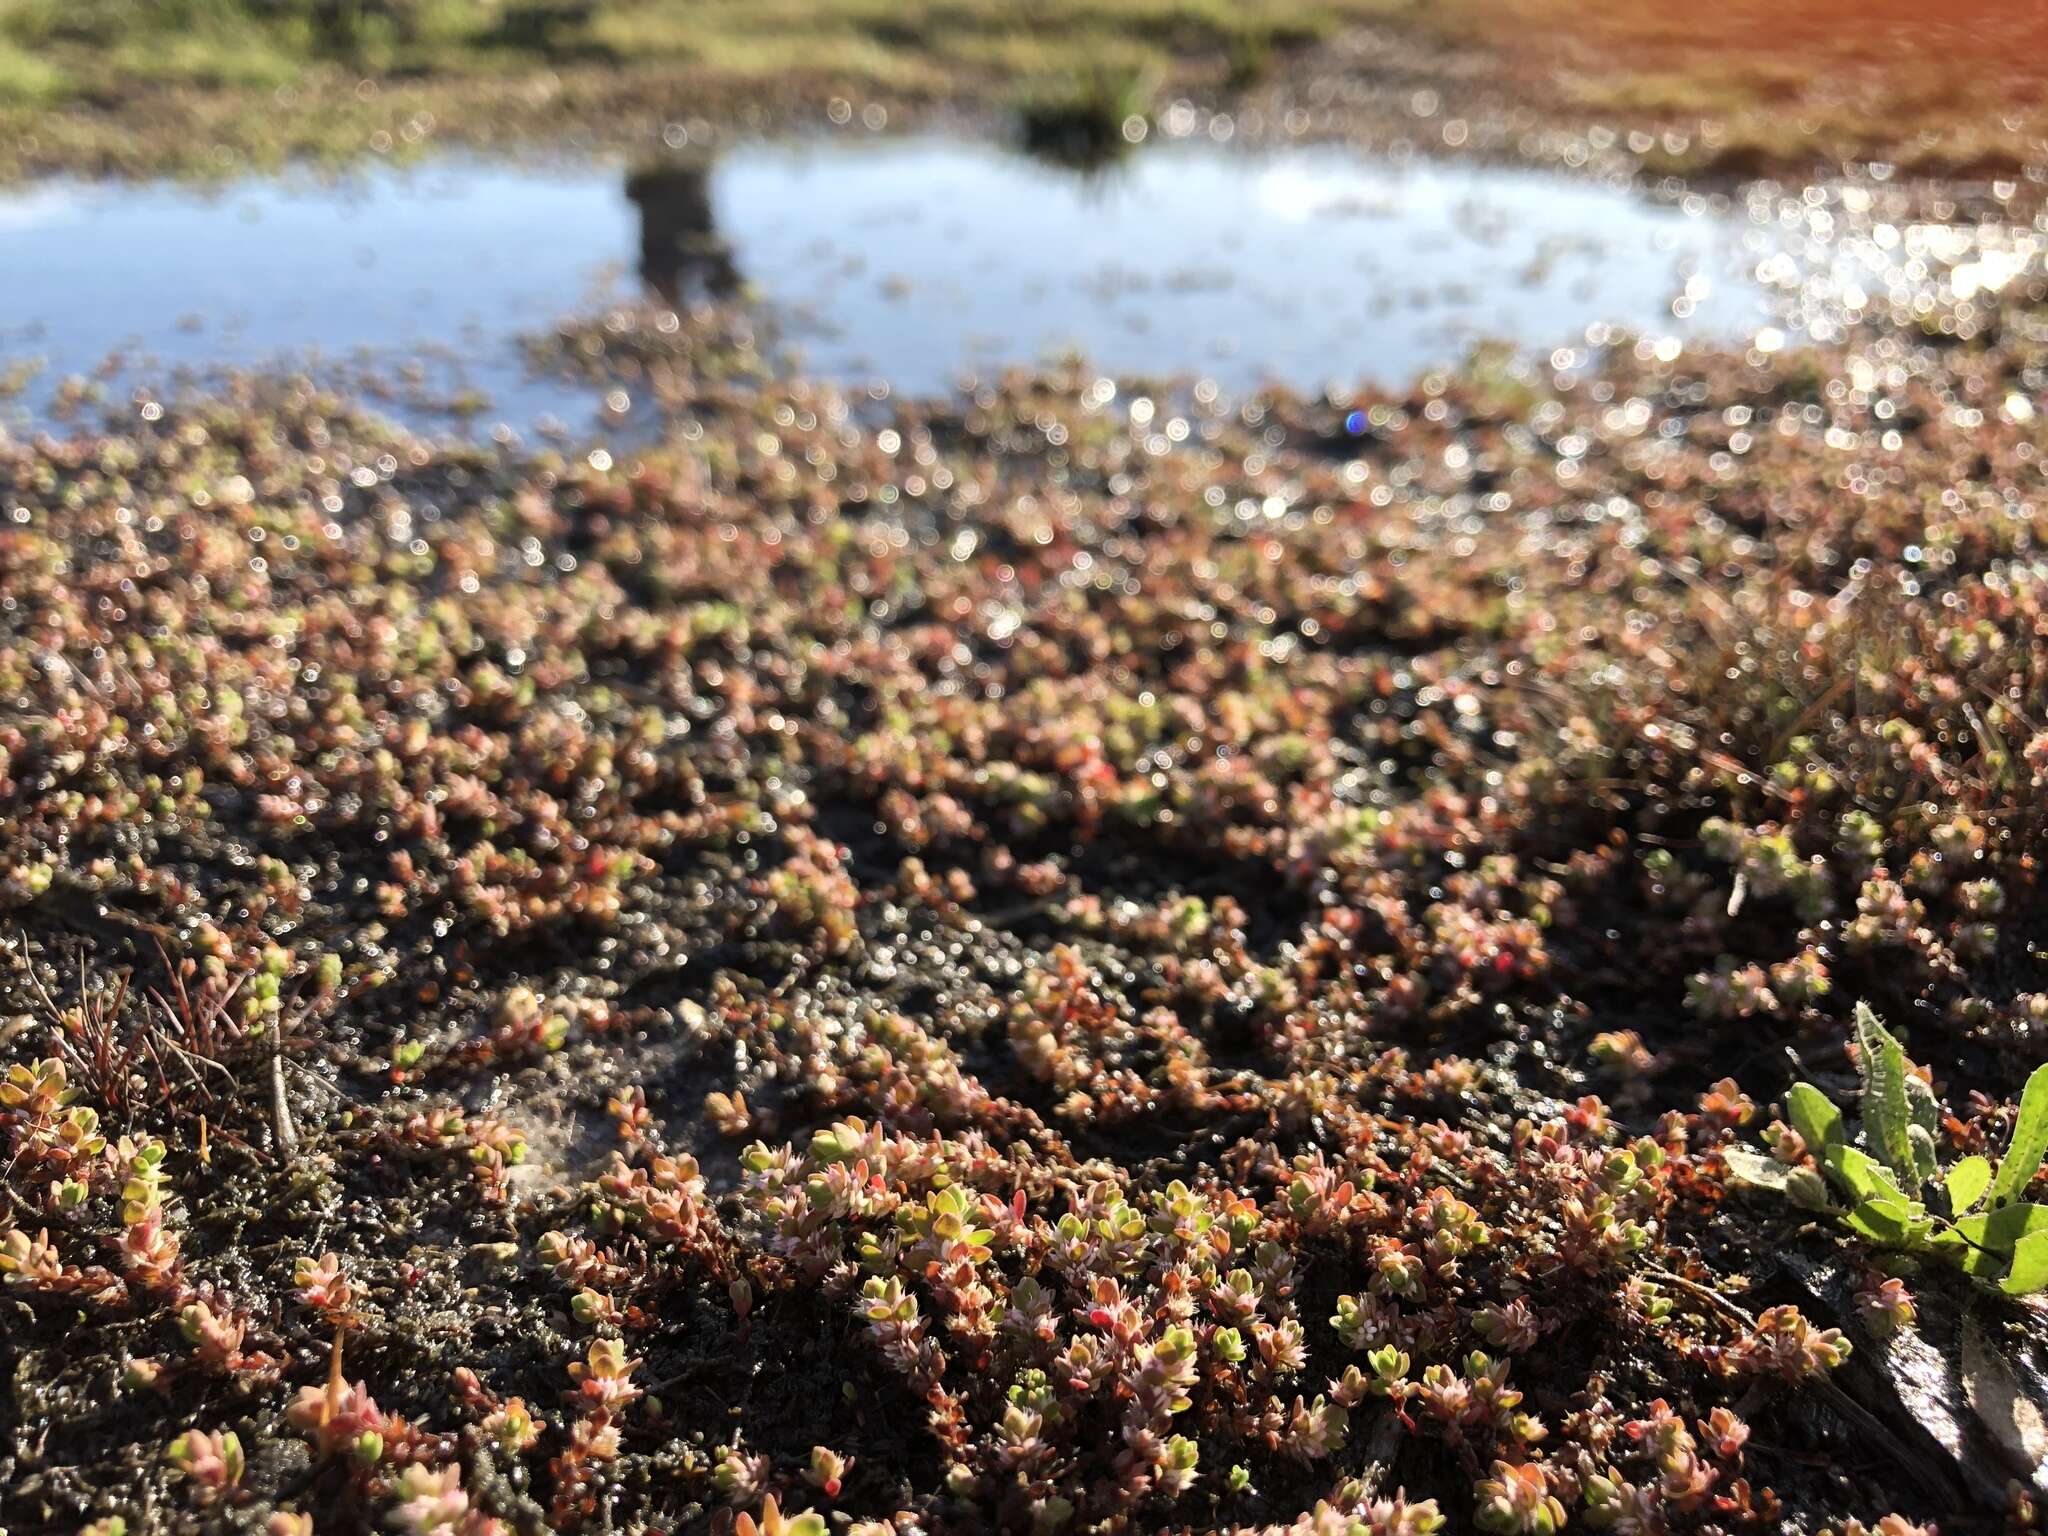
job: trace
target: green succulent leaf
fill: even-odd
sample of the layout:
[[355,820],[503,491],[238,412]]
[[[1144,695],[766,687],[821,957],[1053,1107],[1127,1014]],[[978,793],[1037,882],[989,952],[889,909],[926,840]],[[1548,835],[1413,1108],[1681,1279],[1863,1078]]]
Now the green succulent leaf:
[[2018,1198],[2025,1190],[2048,1151],[2048,1064],[2031,1073],[2022,1094],[2018,1115],[2011,1141],[1991,1189],[1993,1204],[2002,1206]]
[[1979,1154],[1961,1159],[1949,1169],[1944,1184],[1952,1217],[1960,1217],[1972,1211],[1984,1197],[1991,1184],[1992,1172],[1989,1160]]

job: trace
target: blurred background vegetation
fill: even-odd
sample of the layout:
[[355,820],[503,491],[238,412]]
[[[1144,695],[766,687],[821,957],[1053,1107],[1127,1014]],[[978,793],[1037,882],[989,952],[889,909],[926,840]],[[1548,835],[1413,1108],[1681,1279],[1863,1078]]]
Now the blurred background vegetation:
[[881,89],[929,94],[996,77],[1021,77],[1081,65],[1174,72],[1193,60],[1256,74],[1263,59],[1324,40],[1341,28],[1410,10],[1406,0],[1047,0],[1019,5],[1012,0],[0,0],[0,90],[45,101],[88,100],[148,82],[274,88],[333,63],[394,76],[505,74],[530,70],[539,62],[681,66],[731,79],[766,81],[811,75],[864,80]]
[[[363,115],[348,99],[367,77],[433,110],[443,132],[461,135],[480,122],[522,118],[522,128],[617,112],[634,100],[720,116],[818,103],[831,94],[970,110],[1080,101],[1103,113],[1166,90],[1216,101],[1323,78],[1382,92],[1441,86],[1446,108],[1525,110],[1532,125],[1604,122],[1689,130],[1667,152],[1675,169],[1749,173],[1795,163],[1874,157],[1947,170],[2015,166],[2048,120],[2048,7],[1956,0],[1933,6],[1897,0],[1726,0],[1712,7],[1672,7],[1620,0],[0,0],[0,132],[113,160],[150,153],[122,135],[197,136],[256,151],[267,134],[302,152],[327,132],[354,143]],[[276,122],[280,90],[296,121]]]

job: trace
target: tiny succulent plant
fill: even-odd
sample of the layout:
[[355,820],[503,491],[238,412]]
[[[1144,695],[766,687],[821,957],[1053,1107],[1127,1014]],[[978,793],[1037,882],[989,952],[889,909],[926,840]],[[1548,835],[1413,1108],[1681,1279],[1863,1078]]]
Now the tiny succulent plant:
[[1940,1156],[1940,1113],[1930,1085],[1906,1057],[1901,1043],[1863,1003],[1855,1013],[1857,1064],[1862,1078],[1860,1131],[1853,1139],[1837,1106],[1813,1083],[1796,1082],[1785,1097],[1791,1127],[1777,1130],[1773,1158],[1736,1146],[1723,1151],[1736,1180],[1779,1191],[1803,1206],[1833,1211],[1847,1228],[1880,1247],[1935,1254],[2012,1295],[2048,1289],[2048,1206],[2022,1198],[2048,1151],[2048,1065],[2036,1070],[2025,1085],[2010,1142],[1998,1164],[1977,1152],[1944,1165]]

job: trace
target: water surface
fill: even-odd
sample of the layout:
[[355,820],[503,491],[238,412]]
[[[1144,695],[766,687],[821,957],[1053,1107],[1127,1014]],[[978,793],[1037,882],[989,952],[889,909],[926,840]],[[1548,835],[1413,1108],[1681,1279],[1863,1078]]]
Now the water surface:
[[1619,186],[1505,166],[1372,160],[1335,147],[1250,151],[1204,143],[1162,143],[1085,176],[982,144],[910,139],[749,145],[651,166],[516,167],[459,158],[326,180],[300,173],[207,189],[56,181],[0,196],[0,361],[42,357],[54,378],[123,353],[113,391],[221,365],[418,361],[437,385],[482,390],[498,417],[526,425],[551,412],[587,424],[590,397],[526,374],[516,340],[565,316],[653,292],[677,303],[705,293],[751,295],[814,374],[922,393],[946,388],[964,374],[1077,349],[1110,373],[1205,374],[1226,387],[1403,381],[1490,338],[1542,350],[1584,341],[1589,325],[1680,337],[1746,336],[1775,313],[1744,212],[1702,199],[1660,204]]

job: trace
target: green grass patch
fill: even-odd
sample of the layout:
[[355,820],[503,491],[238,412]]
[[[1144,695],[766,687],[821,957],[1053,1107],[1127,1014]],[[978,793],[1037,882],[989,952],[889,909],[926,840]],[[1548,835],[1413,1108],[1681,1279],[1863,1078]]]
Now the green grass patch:
[[39,105],[57,101],[69,93],[71,83],[63,70],[0,38],[0,105]]

